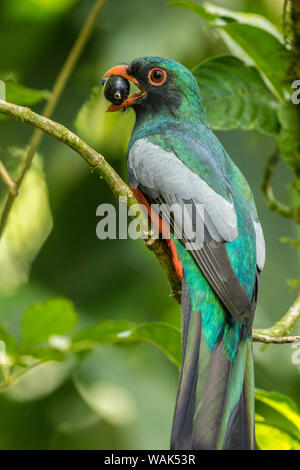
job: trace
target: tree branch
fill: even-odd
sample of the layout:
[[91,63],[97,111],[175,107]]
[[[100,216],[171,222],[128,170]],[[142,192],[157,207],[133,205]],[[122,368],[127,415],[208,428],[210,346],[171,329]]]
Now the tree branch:
[[[29,124],[46,133],[64,143],[77,152],[98,175],[105,180],[116,198],[123,196],[127,197],[127,206],[138,203],[130,189],[126,184],[105,159],[104,157],[88,145],[76,135],[64,126],[45,117],[35,113],[28,108],[9,103],[0,99],[0,112],[9,116],[20,122]],[[147,247],[155,254],[159,261],[169,280],[172,289],[171,294],[179,303],[181,296],[181,286],[171,259],[170,252],[165,240],[155,239],[151,239],[144,242]],[[148,225],[145,218],[145,226]]]
[[286,206],[276,199],[273,192],[272,181],[273,176],[275,168],[278,163],[280,159],[279,152],[277,148],[276,151],[270,155],[268,159],[267,164],[264,170],[263,181],[261,187],[266,199],[269,209],[277,212],[281,215],[285,217],[292,218],[299,223],[299,219],[300,217],[299,213],[299,209],[293,208]]
[[259,342],[267,344],[285,344],[289,343],[300,342],[300,336],[281,336],[279,337],[266,335],[264,334],[256,333],[254,330],[252,337],[253,342]]
[[288,311],[283,317],[270,328],[266,329],[255,329],[253,332],[253,341],[259,341],[265,343],[275,343],[279,344],[295,342],[300,340],[300,336],[295,336],[293,337],[287,336],[292,330],[300,317],[300,293],[297,298]]
[[[83,26],[60,72],[57,77],[53,87],[51,95],[42,113],[46,117],[50,117],[55,109],[61,95],[88,40],[106,1],[107,0],[98,0],[95,4],[89,16]],[[31,165],[34,156],[44,133],[40,129],[35,129],[29,143],[29,149],[22,165],[19,175],[15,184],[17,193],[27,172]],[[10,193],[6,201],[0,220],[0,239],[2,235],[8,218],[9,213],[13,204],[15,194]]]
[[18,193],[18,191],[17,187],[15,183],[6,169],[2,161],[0,159],[0,176],[3,181],[6,185],[10,193],[13,197],[16,197]]

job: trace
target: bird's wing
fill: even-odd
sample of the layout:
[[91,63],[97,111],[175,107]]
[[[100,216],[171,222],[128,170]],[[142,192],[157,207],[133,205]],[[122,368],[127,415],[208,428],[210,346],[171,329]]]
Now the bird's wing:
[[227,171],[230,179],[233,185],[237,187],[244,200],[246,203],[253,222],[256,238],[256,261],[259,271],[262,271],[265,261],[265,242],[261,225],[258,216],[252,192],[244,176],[239,169],[232,160],[228,159]]
[[[191,253],[201,270],[218,296],[238,323],[246,319],[252,323],[253,313],[253,299],[248,294],[234,271],[226,249],[226,242],[232,242],[238,237],[237,217],[232,197],[224,181],[218,181],[219,191],[215,190],[203,179],[186,165],[174,152],[166,150],[145,138],[136,141],[132,146],[129,152],[127,161],[129,180],[132,187],[139,188],[151,203],[164,203],[163,219],[170,223],[173,232],[178,239],[182,233],[182,242]],[[200,224],[196,225],[205,233],[204,242],[200,247],[198,236],[193,241],[195,217]],[[176,208],[171,218],[165,209],[175,204]],[[181,220],[184,213],[184,224]]]

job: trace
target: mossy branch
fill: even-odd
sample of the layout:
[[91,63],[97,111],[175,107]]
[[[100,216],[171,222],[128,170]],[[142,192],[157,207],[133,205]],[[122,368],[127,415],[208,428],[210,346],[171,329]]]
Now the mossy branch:
[[[85,160],[92,170],[98,174],[108,185],[116,198],[123,196],[127,198],[127,206],[138,203],[130,189],[127,185],[109,164],[102,155],[93,149],[76,135],[64,126],[41,115],[34,113],[31,109],[13,104],[0,99],[0,112],[5,114],[23,123],[29,124],[53,137],[67,145],[74,150]],[[155,254],[159,261],[169,280],[171,287],[171,294],[179,303],[181,296],[181,287],[170,256],[169,248],[164,240],[154,239],[149,240],[145,240],[145,245]]]
[[[290,337],[285,336],[291,332],[300,317],[300,293],[297,298],[288,311],[282,318],[271,327],[267,329],[258,329],[254,331],[254,335],[253,340],[262,342],[267,343],[288,343],[298,341],[300,341],[300,336]],[[271,337],[274,341],[269,341]]]
[[[252,337],[253,342],[260,342],[266,344],[289,344],[293,343],[298,342],[300,343],[300,336],[279,336],[281,337],[271,336],[266,334],[256,333],[257,330],[254,330]],[[265,330],[260,330],[263,331]]]
[[15,183],[8,172],[4,165],[2,161],[0,159],[0,176],[3,181],[7,187],[10,194],[14,197],[16,197],[18,193],[18,191],[17,187]]

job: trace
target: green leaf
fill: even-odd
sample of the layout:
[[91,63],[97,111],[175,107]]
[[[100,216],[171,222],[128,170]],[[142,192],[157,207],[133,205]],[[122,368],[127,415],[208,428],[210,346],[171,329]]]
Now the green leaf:
[[[51,94],[48,90],[37,90],[26,87],[21,84],[16,82],[15,79],[11,78],[11,74],[7,76],[0,73],[0,98],[14,104],[25,106],[31,106],[36,104],[44,100],[49,98]],[[0,114],[0,122],[9,118],[3,114]]]
[[[58,350],[53,348],[43,347],[37,347],[30,351],[32,356],[42,362],[46,362],[51,361],[61,362],[65,360],[67,356],[64,352]],[[21,358],[22,360],[22,355]]]
[[179,366],[181,361],[181,353],[180,332],[177,328],[162,322],[157,322],[145,323],[137,326],[125,320],[113,321],[104,320],[95,325],[84,329],[73,336],[73,350],[78,351],[92,348],[95,344],[108,343],[117,343],[148,342],[156,346],[163,351],[172,362]]
[[80,110],[76,118],[75,124],[76,128],[80,134],[90,145],[104,153],[120,156],[126,152],[127,146],[134,123],[134,113],[129,112],[119,113],[106,113],[109,103],[104,99],[103,89],[94,88],[90,97]]
[[170,5],[184,8],[196,13],[203,17],[204,19],[212,23],[213,24],[215,24],[219,17],[217,14],[211,13],[207,10],[204,5],[194,2],[196,1],[188,0],[172,0],[168,2]]
[[22,344],[27,351],[33,351],[39,344],[46,342],[51,335],[63,335],[73,330],[77,324],[78,316],[71,301],[63,298],[51,298],[41,303],[33,305],[26,310],[23,317],[22,330]]
[[263,390],[256,390],[255,394],[256,402],[256,439],[258,444],[261,449],[300,449],[300,416],[296,404],[287,396],[274,392],[267,392]]
[[[17,287],[27,281],[32,262],[51,232],[53,226],[47,186],[42,166],[42,161],[40,157],[36,155],[33,163],[22,185],[22,190],[16,199],[10,213],[0,244],[0,291],[4,292]],[[12,178],[16,178],[21,162],[24,160],[26,152],[22,149],[13,148],[1,153],[0,157],[6,167]],[[4,202],[6,199],[7,190],[4,185],[0,185],[0,211],[2,210]]]
[[161,322],[153,322],[140,325],[132,330],[130,337],[131,340],[136,339],[140,341],[145,341],[150,343],[156,346],[163,351],[170,360],[176,365],[180,368],[181,360],[181,337],[180,330],[169,324]]
[[279,41],[279,40],[267,32],[254,26],[236,23],[232,23],[221,28],[235,43],[239,45],[246,55],[251,59],[270,85],[270,88],[284,101],[290,88],[290,70],[292,62],[290,53]]
[[51,94],[48,90],[37,90],[28,88],[20,84],[10,80],[6,81],[4,80],[6,87],[6,101],[23,106],[27,106],[34,105],[46,99],[48,99]]
[[259,450],[300,450],[300,441],[294,439],[288,434],[279,430],[279,429],[260,422],[256,419],[255,430],[256,440],[256,444]]
[[300,144],[299,140],[300,130],[300,126],[299,111],[298,107],[290,103],[285,103],[279,108],[278,115],[281,126],[280,131],[278,137],[278,145],[281,153],[287,164],[293,168],[296,172],[300,172]]
[[185,8],[198,14],[215,26],[220,26],[232,23],[233,22],[237,22],[250,25],[255,26],[268,32],[277,38],[280,42],[284,42],[280,33],[273,23],[272,23],[265,17],[255,13],[235,11],[228,9],[206,2],[200,4],[196,1],[190,0],[171,0],[169,4],[176,6]]
[[74,335],[72,339],[73,345],[79,346],[81,344],[83,349],[85,348],[89,349],[91,347],[95,344],[104,343],[113,343],[122,340],[122,334],[126,334],[132,330],[134,324],[126,320],[102,320],[95,325],[88,327],[84,328]]
[[184,7],[197,13],[205,19],[220,32],[223,39],[233,54],[244,60],[245,58],[256,66],[265,79],[271,90],[280,98],[284,100],[291,89],[290,82],[290,69],[292,62],[292,56],[290,51],[284,46],[283,41],[279,33],[271,23],[267,21],[264,17],[257,15],[235,12],[207,3],[200,5],[195,2],[183,0],[181,1],[170,2],[174,5]]
[[48,23],[54,20],[57,16],[62,15],[74,5],[77,0],[27,0],[25,1],[21,0],[5,1],[2,6],[4,13],[15,20],[17,25],[18,22],[31,22],[29,23],[38,22],[40,26],[42,22]]
[[37,401],[49,395],[59,388],[70,376],[73,372],[76,361],[74,357],[71,357],[63,362],[42,362],[31,368],[29,367],[25,373],[19,376],[17,380],[10,385],[9,389],[5,391],[5,395],[12,401],[23,402]]
[[220,130],[226,130],[240,128],[247,130],[252,129],[256,129],[265,134],[273,135],[277,133],[279,128],[279,124],[276,112],[279,104],[268,89],[255,68],[245,65],[241,60],[229,55],[222,55],[203,62],[196,66],[192,71],[197,80],[199,87],[208,122],[212,128]]
[[[5,353],[6,353],[12,357],[16,354],[17,348],[17,343],[14,337],[1,325],[0,326],[0,339],[4,344],[5,349]],[[2,351],[1,347],[0,351]]]

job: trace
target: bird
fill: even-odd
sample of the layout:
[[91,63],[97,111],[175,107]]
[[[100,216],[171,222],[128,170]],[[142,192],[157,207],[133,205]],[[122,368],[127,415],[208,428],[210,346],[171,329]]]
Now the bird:
[[[111,68],[103,75],[103,83],[111,77],[121,77],[137,86],[139,91],[125,98],[122,103],[109,105],[108,112],[134,108],[136,119],[127,150],[127,169],[130,186],[139,202],[146,205],[149,215],[155,214],[169,230],[169,239],[165,239],[182,287],[181,305],[182,341],[182,360],[171,434],[170,449],[175,450],[250,450],[255,448],[254,395],[254,374],[252,336],[252,328],[261,272],[265,262],[265,242],[253,195],[247,181],[207,123],[205,112],[198,84],[191,71],[178,62],[163,57],[147,56]],[[170,211],[175,204],[176,210]]]

